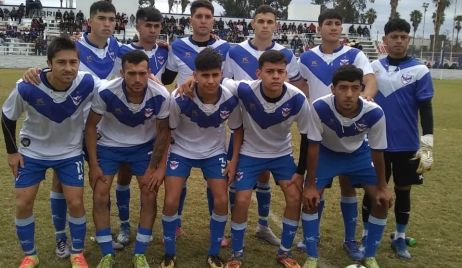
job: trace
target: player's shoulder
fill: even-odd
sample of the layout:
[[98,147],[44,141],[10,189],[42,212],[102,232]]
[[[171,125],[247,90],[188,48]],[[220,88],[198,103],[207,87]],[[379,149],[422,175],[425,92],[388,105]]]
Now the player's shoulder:
[[306,61],[310,59],[314,56],[320,54],[318,53],[322,53],[321,52],[319,48],[319,46],[317,46],[307,51],[303,52],[300,56],[300,60],[301,62]]
[[116,78],[111,80],[104,80],[106,79],[100,80],[100,84],[98,88],[98,91],[101,95],[101,92],[108,91],[117,92],[115,91],[120,91],[122,90],[123,78],[121,77]]
[[148,82],[148,90],[150,90],[152,94],[156,96],[159,95],[163,96],[165,99],[169,98],[170,94],[166,87],[156,82],[149,79]]

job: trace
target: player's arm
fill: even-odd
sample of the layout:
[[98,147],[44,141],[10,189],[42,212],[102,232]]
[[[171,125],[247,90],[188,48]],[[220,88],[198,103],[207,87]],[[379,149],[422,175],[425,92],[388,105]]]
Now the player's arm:
[[420,160],[419,165],[416,172],[420,174],[430,170],[433,163],[433,156],[432,152],[433,148],[433,117],[432,104],[431,99],[427,100],[418,102],[420,119],[422,131],[422,135],[420,139],[420,147],[416,154],[415,158]]
[[40,77],[41,69],[39,68],[28,68],[30,69],[26,70],[22,77],[23,80],[28,83],[38,85],[41,83]]
[[86,122],[85,133],[85,139],[88,157],[90,186],[94,189],[95,186],[98,180],[103,178],[103,173],[100,167],[98,162],[96,149],[97,145],[97,124],[101,121],[102,115],[97,113],[91,109]]
[[173,71],[167,68],[166,68],[164,72],[161,77],[161,81],[164,85],[168,85],[173,83],[178,73],[178,72]]
[[155,141],[151,158],[149,165],[143,176],[142,180],[142,184],[146,185],[152,191],[157,191],[160,186],[163,182],[165,175],[166,165],[168,154],[168,149],[170,145],[171,141],[170,131],[169,126],[169,121],[168,117],[163,119],[156,119],[156,123],[157,135]]
[[2,124],[2,128],[5,144],[8,156],[7,157],[8,164],[10,167],[15,178],[18,176],[18,169],[21,165],[22,168],[24,165],[22,157],[18,152],[15,135],[16,133],[16,120],[10,120],[3,112],[1,117]]
[[392,207],[392,197],[388,189],[386,180],[385,175],[385,168],[384,155],[382,150],[371,149],[371,156],[375,171],[378,179],[378,183],[376,189],[376,195],[375,197],[377,205],[381,205],[388,208]]
[[370,101],[373,101],[373,99],[377,93],[378,91],[377,86],[377,82],[374,74],[371,73],[369,74],[364,75],[363,80],[364,86],[364,90],[362,94],[363,97]]
[[295,86],[301,90],[305,95],[308,99],[309,93],[308,95],[309,90],[308,86],[307,81],[302,78],[298,79],[300,80],[294,81],[290,81],[289,83]]

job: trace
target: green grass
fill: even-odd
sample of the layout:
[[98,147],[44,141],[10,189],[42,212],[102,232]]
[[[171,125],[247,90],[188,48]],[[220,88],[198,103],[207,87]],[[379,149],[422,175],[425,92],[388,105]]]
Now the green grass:
[[[418,239],[417,246],[410,249],[413,256],[412,261],[402,261],[395,258],[390,249],[390,241],[385,237],[378,253],[378,260],[382,267],[462,267],[462,236],[460,231],[462,219],[462,181],[460,180],[462,152],[460,141],[462,134],[462,110],[460,104],[462,97],[462,81],[435,81],[436,95],[434,102],[435,126],[435,168],[426,176],[424,186],[415,187],[412,191],[412,213],[408,234]],[[178,267],[206,267],[205,261],[208,244],[208,216],[204,181],[196,170],[188,181],[189,189],[183,219],[186,235],[178,240],[177,247]],[[17,267],[22,255],[16,236],[14,224],[14,185],[12,175],[6,163],[4,144],[0,141],[0,155],[4,160],[0,162],[0,175],[3,183],[0,189],[0,205],[2,209],[0,223],[3,227],[0,232],[0,267]],[[323,264],[319,267],[343,267],[354,262],[347,258],[341,246],[343,235],[343,225],[339,208],[339,194],[338,183],[326,194],[326,208],[322,219],[320,253]],[[37,247],[43,267],[69,267],[68,260],[59,260],[54,254],[54,231],[52,226],[49,205],[49,191],[51,187],[51,181],[48,177],[42,184],[35,204],[36,232]],[[246,239],[246,267],[278,267],[274,259],[277,248],[256,240],[252,235],[256,226],[256,206],[254,202],[250,207],[249,226]],[[99,247],[88,238],[94,234],[91,212],[91,190],[86,186],[85,193],[85,204],[87,210],[88,228],[85,254],[91,267],[95,267],[100,258]],[[152,267],[157,267],[164,250],[160,240],[161,228],[160,217],[163,201],[163,189],[161,188],[158,200],[158,211],[154,229],[154,239],[149,248],[147,255]],[[2,104],[21,74],[22,70],[5,70],[0,70],[0,100]],[[273,183],[273,193],[272,212],[278,220],[283,211],[283,197],[279,189]],[[133,230],[135,230],[139,200],[136,181],[132,185],[131,216]],[[119,267],[131,266],[132,247],[117,253],[116,258]],[[111,221],[114,231],[118,230],[114,196]],[[394,225],[394,215],[390,213],[386,233],[392,232]],[[271,224],[275,232],[279,235],[281,230],[280,224],[272,220]],[[305,258],[304,254],[294,250],[294,257],[302,263]],[[222,251],[223,258],[229,257],[229,248]],[[295,155],[298,155],[298,141],[295,137]],[[358,236],[361,229],[358,225]]]

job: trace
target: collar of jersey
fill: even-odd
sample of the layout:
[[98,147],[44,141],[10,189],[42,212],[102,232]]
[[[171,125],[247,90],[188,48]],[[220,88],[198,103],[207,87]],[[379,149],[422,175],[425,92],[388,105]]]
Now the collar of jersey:
[[[204,42],[198,42],[194,40],[193,40],[192,36],[193,35],[189,36],[189,41],[193,44],[199,46],[199,44],[206,43]],[[214,38],[210,37],[210,38],[207,42],[206,46],[212,45],[216,40]]]
[[44,85],[50,89],[57,92],[64,92],[68,90],[72,85],[72,84],[67,88],[64,90],[58,90],[53,86],[51,84],[48,80],[46,74],[49,72],[51,72],[51,69],[47,68],[43,69],[42,70],[40,73],[40,78]]
[[[136,43],[131,43],[131,46],[136,49],[141,50],[145,50],[144,47],[136,45],[134,44]],[[157,46],[157,44],[155,44],[150,51],[154,50]]]
[[360,96],[358,99],[359,107],[359,113],[354,116],[353,118],[349,118],[342,115],[337,109],[335,103],[335,95],[332,95],[333,106],[335,113],[341,117],[342,118],[346,118],[348,120],[353,120],[353,121],[357,118],[362,114],[363,106],[364,105],[362,100]]
[[[249,39],[248,42],[249,46],[257,51],[259,50],[252,44],[251,40],[255,39],[253,38]],[[272,41],[271,45],[263,50],[265,50],[265,51],[273,49],[275,45],[275,41]]]
[[285,84],[283,84],[283,89],[281,95],[275,98],[273,98],[267,97],[264,93],[263,88],[263,84],[264,83],[260,82],[260,92],[263,98],[268,102],[272,103],[276,103],[278,102],[282,99],[285,94],[287,90],[287,88]]
[[[218,103],[221,98],[222,94],[222,88],[220,85],[218,91],[218,96],[217,100],[214,104],[214,106],[217,102]],[[202,103],[205,104],[203,100],[199,94],[198,93],[198,87],[196,84],[194,91],[195,89],[195,94]]]
[[[122,81],[122,87],[125,98],[127,102],[127,103],[131,103],[128,97],[128,93],[126,89],[126,85],[125,81]],[[144,100],[147,90],[147,86],[144,90],[143,100],[142,102],[143,104]]]
[[[405,57],[397,59],[390,58],[390,56],[388,56],[386,57],[387,63],[388,65],[397,66],[401,65],[403,63],[408,61],[412,59],[410,56],[406,55]],[[391,64],[393,63],[398,63],[396,64]]]
[[[91,42],[88,37],[88,32],[85,32],[83,36],[87,44],[89,44],[89,45],[98,49],[100,49],[97,45]],[[108,45],[108,44],[106,41],[105,47],[109,46]]]
[[[343,47],[345,46],[341,45],[340,46],[334,49],[332,54],[335,53],[339,52],[342,48],[343,50]],[[327,54],[323,51],[322,46],[322,45],[319,45],[319,49],[323,54]]]

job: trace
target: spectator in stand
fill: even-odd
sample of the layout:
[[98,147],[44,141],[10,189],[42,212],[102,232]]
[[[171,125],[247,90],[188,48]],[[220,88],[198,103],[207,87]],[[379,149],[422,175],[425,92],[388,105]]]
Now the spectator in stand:
[[4,9],[3,11],[4,15],[4,19],[7,20],[10,18],[10,13],[9,9],[5,8]]
[[129,23],[130,27],[134,27],[135,23],[135,19],[136,19],[134,15],[135,14],[131,14],[130,19],[130,25]]
[[363,28],[359,25],[358,24],[357,30],[356,30],[359,37],[360,35],[360,38],[363,34]]
[[25,12],[25,7],[23,3],[21,3],[17,11],[17,13],[18,23],[21,24],[22,20],[23,16],[24,18]]
[[0,8],[0,16],[3,22],[4,18],[4,14],[3,9]]
[[290,44],[292,51],[293,49],[294,54],[301,51],[299,50],[302,49],[303,49],[303,43],[299,37],[298,35],[295,35],[291,41]]
[[312,23],[311,23],[308,28],[308,33],[316,33],[316,26]]
[[223,22],[222,18],[220,18],[217,23],[218,29],[219,31],[223,31],[224,29],[224,20]]
[[55,15],[55,21],[59,23],[61,23],[63,18],[62,12],[61,12],[59,8]]
[[16,11],[15,7],[13,7],[10,13],[10,18],[14,21],[18,20],[17,19],[17,9]]
[[285,21],[282,25],[282,31],[283,33],[287,33],[288,31],[288,27]]
[[80,24],[82,23],[85,18],[83,13],[80,9],[79,11],[76,15],[76,22],[80,22]]
[[370,33],[369,29],[365,26],[363,29],[363,33],[362,31],[363,36],[369,38],[370,37]]
[[288,44],[289,42],[288,43],[288,38],[286,34],[284,32],[281,36],[281,40],[280,43],[283,44]]
[[356,30],[354,26],[354,24],[352,24],[349,28],[349,34],[351,35],[355,35],[356,34]]

